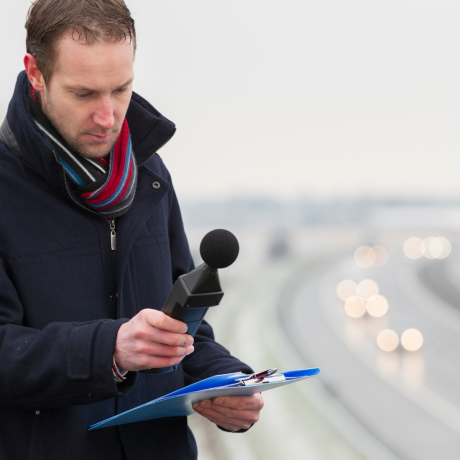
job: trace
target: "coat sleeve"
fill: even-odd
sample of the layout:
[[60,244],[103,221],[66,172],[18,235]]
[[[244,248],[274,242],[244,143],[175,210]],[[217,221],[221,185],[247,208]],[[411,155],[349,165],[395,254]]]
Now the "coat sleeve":
[[[215,341],[212,327],[204,320],[195,335],[195,352],[186,357],[182,362],[186,385],[190,384],[214,375],[239,371],[247,373],[253,372],[250,367],[231,355],[226,349]],[[173,283],[181,275],[187,273],[193,269],[194,265],[185,234],[181,215],[176,195],[173,191],[171,196],[169,226],[169,235],[171,252]]]
[[136,373],[129,373],[129,378],[121,384],[115,384],[111,370],[112,358],[118,329],[126,319],[116,320],[101,320],[83,323],[51,323],[42,330],[23,327],[24,313],[18,294],[6,271],[4,262],[0,259],[0,407],[20,409],[40,409],[57,408],[72,405],[93,403],[101,400],[124,395],[131,389],[134,384]]

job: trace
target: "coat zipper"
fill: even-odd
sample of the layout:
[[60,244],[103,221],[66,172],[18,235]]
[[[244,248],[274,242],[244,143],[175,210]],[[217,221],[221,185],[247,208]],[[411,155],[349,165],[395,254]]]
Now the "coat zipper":
[[109,221],[111,232],[111,247],[112,251],[116,251],[117,250],[116,233],[116,224],[115,219],[114,219],[109,220]]
[[62,168],[64,181],[68,194],[74,203],[83,209],[109,222],[110,229],[111,243],[111,247],[112,251],[116,251],[116,228],[115,219],[110,220],[105,218],[99,214],[83,206],[75,200],[71,193],[69,189],[67,180],[65,170],[61,163],[59,161],[57,155],[53,149],[53,153],[57,162]]
[[[65,170],[64,168],[58,159],[56,152],[53,149],[53,153],[57,162],[62,168],[64,181],[68,195],[75,204],[85,210],[103,219],[108,222],[110,227],[111,249],[113,254],[114,262],[116,262],[116,223],[114,218],[110,220],[105,218],[99,214],[94,211],[83,206],[75,200],[70,191],[68,186],[68,182],[66,176]],[[117,286],[115,268],[114,269],[114,275],[115,287]]]

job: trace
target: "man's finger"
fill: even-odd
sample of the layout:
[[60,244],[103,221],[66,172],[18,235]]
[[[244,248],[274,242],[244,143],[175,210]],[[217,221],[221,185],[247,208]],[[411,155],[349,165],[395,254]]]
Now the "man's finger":
[[155,342],[151,342],[143,341],[136,347],[136,351],[138,354],[142,354],[150,356],[167,357],[185,356],[192,353],[194,350],[194,346],[170,346]]
[[[231,420],[220,420],[218,416],[216,414],[212,414],[212,410],[208,409],[209,413],[203,413],[199,412],[201,416],[202,416],[211,422],[225,429],[230,431],[235,432],[243,428],[243,426],[241,426],[241,422],[233,423],[233,419]],[[250,425],[251,424],[248,424],[248,429]]]
[[171,347],[180,346],[184,347],[191,346],[194,342],[194,338],[187,334],[175,333],[148,326],[139,332],[138,338],[150,342],[163,344]]
[[151,309],[145,309],[140,312],[143,320],[150,326],[154,327],[158,329],[175,333],[185,334],[188,328],[187,324],[172,318],[157,310]]
[[225,423],[227,421],[225,416],[215,411],[211,408],[205,408],[199,405],[195,406],[194,407],[195,411],[199,413],[201,415],[207,418],[214,423],[224,422]]
[[209,400],[205,400],[193,406],[195,410],[200,413],[207,409],[209,409],[222,416],[218,419],[223,421],[223,417],[230,419],[236,419],[249,421],[252,423],[258,422],[259,418],[260,411],[256,409],[254,410],[243,410],[237,409],[230,407],[217,405]]
[[230,419],[235,419],[247,421],[254,423],[258,421],[259,417],[260,411],[256,410],[240,410],[227,407],[222,407],[213,405],[209,408],[215,412],[220,414],[225,417],[230,421]]
[[216,398],[212,401],[216,406],[227,407],[242,410],[261,410],[264,404],[263,401],[263,397],[259,394],[249,396],[232,396],[220,397]]
[[241,429],[248,429],[256,421],[237,418],[228,417],[218,412],[212,408],[204,408],[198,404],[193,406],[196,411],[201,415],[206,418],[210,421],[222,427],[231,431],[237,431]]
[[222,421],[226,418],[237,418],[240,412],[239,410],[227,407],[220,407],[215,405],[209,400],[205,400],[193,406],[196,411],[203,415],[205,413],[211,415],[220,421]]

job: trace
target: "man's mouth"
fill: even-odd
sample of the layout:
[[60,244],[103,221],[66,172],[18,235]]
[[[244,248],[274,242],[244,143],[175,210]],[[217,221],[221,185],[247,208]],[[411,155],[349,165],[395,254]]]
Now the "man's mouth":
[[101,135],[91,134],[87,134],[93,141],[99,143],[103,143],[108,141],[112,133],[108,133],[108,134]]

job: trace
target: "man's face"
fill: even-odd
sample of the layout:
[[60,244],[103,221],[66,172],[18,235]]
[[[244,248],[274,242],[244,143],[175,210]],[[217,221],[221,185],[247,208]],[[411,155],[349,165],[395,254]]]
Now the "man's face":
[[75,152],[88,158],[104,157],[110,152],[116,141],[129,105],[132,93],[133,69],[133,44],[129,41],[113,43],[99,42],[89,45],[75,40],[65,35],[58,44],[56,63],[49,84],[42,93],[42,109],[47,117]]

